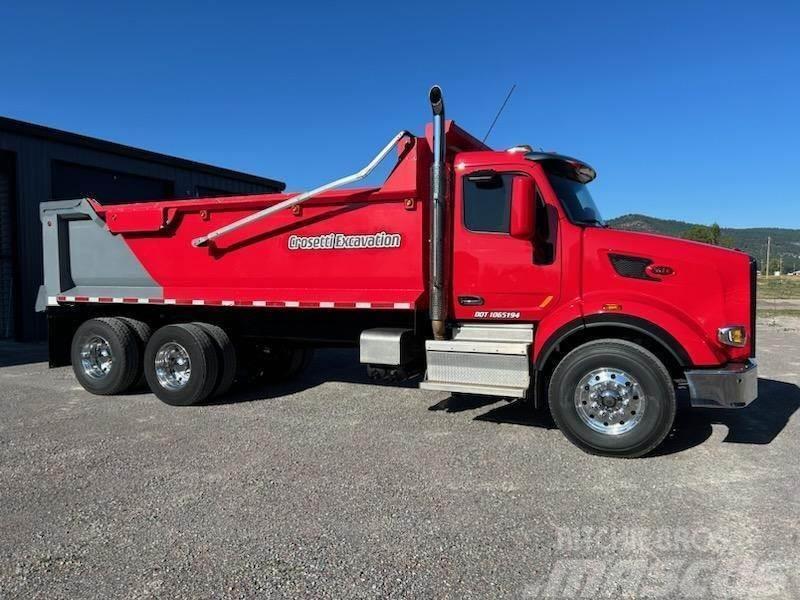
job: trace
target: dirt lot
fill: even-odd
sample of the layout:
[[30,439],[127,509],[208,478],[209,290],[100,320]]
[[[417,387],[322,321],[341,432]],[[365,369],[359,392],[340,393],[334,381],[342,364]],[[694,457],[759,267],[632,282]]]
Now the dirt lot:
[[777,326],[789,322],[792,328],[797,328],[800,323],[800,277],[794,276],[786,276],[782,277],[759,277],[757,284],[758,304],[758,316],[773,321],[773,325]]
[[696,411],[681,415],[669,440],[651,457],[632,461],[590,457],[570,445],[546,418],[513,404],[367,383],[352,351],[319,352],[310,374],[296,384],[238,395],[229,402],[184,409],[168,408],[146,393],[115,398],[94,398],[77,386],[69,369],[47,370],[40,347],[0,346],[0,505],[0,597],[76,598],[143,597],[475,598],[604,597],[800,597],[797,558],[800,547],[800,327],[795,320],[763,320],[759,331],[760,399],[741,411]]
[[770,299],[774,298],[783,299],[800,299],[800,277],[796,276],[771,276],[769,277],[759,277],[757,282],[758,294],[759,299]]

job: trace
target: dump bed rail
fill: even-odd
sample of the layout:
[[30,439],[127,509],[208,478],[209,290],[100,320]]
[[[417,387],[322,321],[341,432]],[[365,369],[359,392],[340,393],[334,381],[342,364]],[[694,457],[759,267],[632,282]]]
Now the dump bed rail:
[[219,237],[267,217],[282,210],[296,206],[307,200],[326,192],[363,179],[368,176],[399,142],[404,137],[414,137],[410,132],[403,130],[396,134],[376,156],[361,170],[353,174],[338,179],[293,197],[215,230],[204,236],[199,237],[192,240],[192,246],[199,247],[205,245]]

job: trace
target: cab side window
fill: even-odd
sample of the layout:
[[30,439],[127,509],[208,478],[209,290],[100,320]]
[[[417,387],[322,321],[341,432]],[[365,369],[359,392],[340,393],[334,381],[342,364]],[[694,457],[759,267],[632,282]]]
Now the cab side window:
[[546,265],[553,264],[555,257],[555,229],[557,221],[557,216],[553,208],[546,204],[537,188],[536,197],[536,229],[534,239],[534,262],[537,264]]
[[495,173],[483,174],[479,172],[465,177],[463,183],[463,199],[464,225],[468,230],[478,232],[509,233],[510,226],[511,191],[513,174],[505,174],[501,175]]

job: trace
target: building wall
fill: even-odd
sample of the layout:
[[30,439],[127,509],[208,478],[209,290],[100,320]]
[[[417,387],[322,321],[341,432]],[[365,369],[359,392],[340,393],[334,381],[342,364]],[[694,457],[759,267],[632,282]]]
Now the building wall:
[[0,338],[8,338],[14,336],[14,320],[12,299],[14,266],[13,259],[15,251],[14,244],[14,215],[12,203],[14,192],[12,184],[15,167],[12,154],[0,151]]
[[141,176],[172,181],[175,197],[195,197],[199,191],[216,190],[233,194],[268,193],[276,190],[268,186],[146,160],[114,154],[52,140],[4,131],[0,131],[0,153],[7,151],[15,154],[16,172],[16,201],[10,212],[14,220],[13,235],[15,239],[15,267],[16,271],[14,295],[15,313],[14,332],[16,338],[25,341],[46,339],[46,326],[44,316],[34,312],[36,296],[43,279],[41,225],[39,219],[39,203],[52,199],[51,168],[54,160]]

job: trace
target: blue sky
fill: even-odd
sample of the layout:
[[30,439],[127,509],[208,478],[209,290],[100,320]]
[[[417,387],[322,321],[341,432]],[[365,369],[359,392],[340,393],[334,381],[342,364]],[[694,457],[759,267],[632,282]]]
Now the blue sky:
[[800,2],[499,2],[485,3],[373,2],[369,3],[233,2],[136,2],[123,7],[109,2],[4,2],[0,8],[0,114],[284,180],[292,190],[310,187],[358,169],[400,128],[420,132],[430,115],[425,96],[432,82],[443,85],[448,116],[482,137],[512,83],[518,87],[488,142],[498,148],[524,143],[581,157],[598,169],[592,191],[606,218],[632,212],[730,226],[800,226]]

